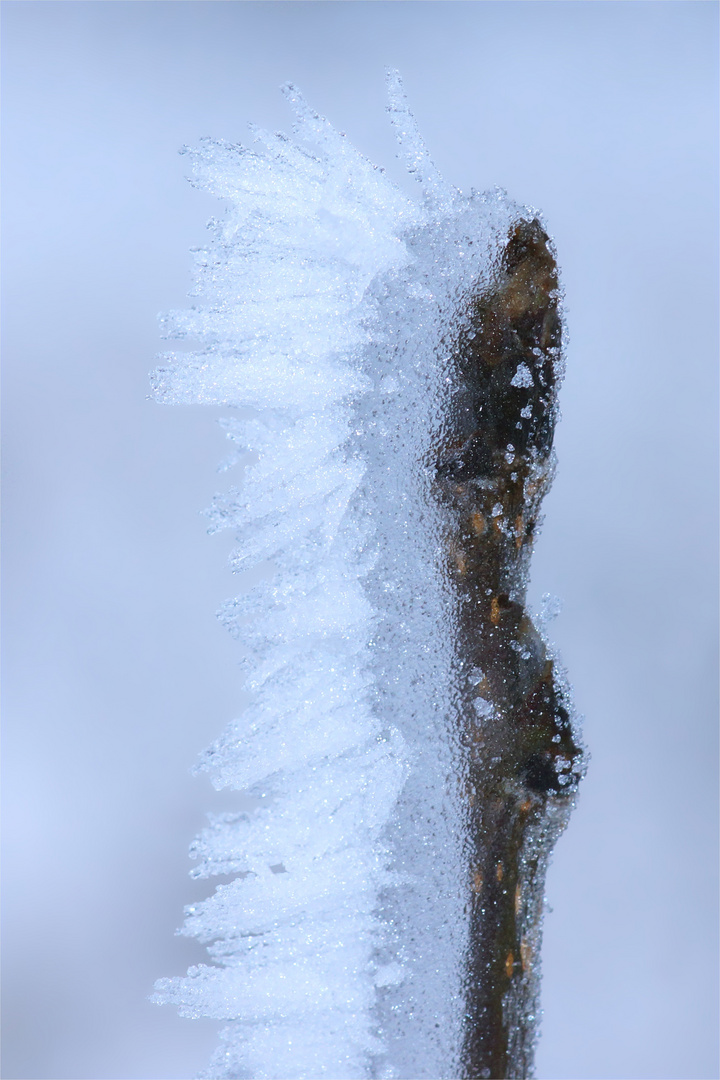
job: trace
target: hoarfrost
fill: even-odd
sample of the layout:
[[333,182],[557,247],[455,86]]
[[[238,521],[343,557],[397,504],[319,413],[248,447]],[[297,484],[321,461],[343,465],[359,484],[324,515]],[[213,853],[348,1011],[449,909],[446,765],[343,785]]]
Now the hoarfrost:
[[[183,1015],[228,1020],[208,1076],[290,1078],[460,1075],[463,963],[467,942],[456,732],[452,720],[458,681],[453,602],[440,552],[445,537],[441,511],[431,497],[433,457],[450,393],[448,352],[463,316],[462,298],[490,283],[510,227],[524,213],[499,191],[465,197],[444,182],[422,142],[395,73],[390,74],[390,112],[411,170],[421,183],[422,201],[408,198],[307,104],[292,85],[283,91],[296,117],[293,137],[253,128],[250,146],[207,140],[189,154],[196,184],[229,204],[206,249],[195,252],[195,307],[163,319],[165,335],[200,343],[194,352],[167,352],[152,378],[159,402],[223,404],[243,411],[223,423],[234,450],[228,465],[252,451],[242,485],[217,496],[208,512],[210,531],[231,527],[238,535],[235,570],[272,559],[275,575],[224,605],[219,617],[244,645],[252,704],[204,754],[199,765],[218,787],[245,789],[265,798],[256,812],[215,816],[193,846],[194,876],[238,875],[188,912],[182,933],[208,943],[212,964],[189,969],[187,977],[159,980],[155,1001],[175,1003]],[[532,372],[521,363],[511,385],[532,386]],[[491,717],[492,705],[477,697],[478,717]]]
[[527,388],[533,386],[533,382],[532,373],[529,367],[523,362],[518,365],[516,372],[511,381],[511,385],[520,388]]

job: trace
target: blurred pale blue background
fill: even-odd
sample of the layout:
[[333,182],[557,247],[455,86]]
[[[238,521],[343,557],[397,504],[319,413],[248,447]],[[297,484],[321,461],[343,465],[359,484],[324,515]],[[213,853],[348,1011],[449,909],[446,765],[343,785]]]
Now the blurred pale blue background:
[[716,1078],[716,1036],[716,465],[717,7],[716,3],[376,2],[10,2],[4,3],[5,812],[4,1073],[5,1078],[183,1078],[202,1068],[215,1041],[215,1023],[183,1021],[145,1001],[155,977],[180,972],[203,956],[199,946],[172,937],[184,904],[208,890],[187,878],[186,849],[206,810],[230,804],[187,773],[198,752],[239,709],[235,646],[212,617],[234,586],[225,562],[230,540],[206,537],[198,511],[221,483],[212,470],[225,451],[212,409],[162,409],[148,400],[147,372],[159,347],[155,312],[185,303],[192,245],[200,244],[214,204],[188,186],[178,148],[207,134],[242,140],[246,120],[286,130],[289,121],[277,87],[289,78],[368,155],[402,178],[384,108],[383,68],[399,66],[422,130],[441,170],[460,188],[500,185],[546,213],[563,262],[571,340],[558,447],[560,466],[535,564],[534,589],[565,599],[555,633],[573,679],[593,758],[579,806],[550,871],[544,957],[544,1023],[537,1070],[542,1078]]

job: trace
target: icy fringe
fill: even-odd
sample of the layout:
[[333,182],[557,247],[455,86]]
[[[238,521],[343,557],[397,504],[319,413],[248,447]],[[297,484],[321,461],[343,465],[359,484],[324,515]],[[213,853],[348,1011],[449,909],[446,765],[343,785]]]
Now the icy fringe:
[[390,74],[390,110],[409,168],[422,184],[423,202],[408,198],[306,104],[292,85],[284,90],[297,119],[293,139],[253,128],[252,148],[207,140],[192,155],[195,183],[229,204],[208,249],[196,252],[196,308],[166,316],[166,336],[200,341],[200,352],[165,354],[152,380],[160,402],[224,404],[241,411],[223,424],[239,455],[254,452],[241,488],[217,496],[209,513],[212,530],[237,530],[236,570],[270,563],[274,573],[224,607],[220,617],[244,645],[253,703],[201,759],[215,786],[248,790],[259,800],[256,812],[215,816],[193,846],[197,876],[238,874],[188,911],[182,933],[208,943],[213,964],[190,968],[186,978],[161,979],[154,1000],[178,1005],[181,1015],[228,1020],[207,1077],[334,1078],[458,1075],[464,935],[461,838],[451,718],[454,699],[453,609],[442,571],[443,521],[430,496],[433,456],[447,395],[448,359],[468,290],[489,281],[511,223],[530,214],[498,193],[465,197],[444,184],[421,141],[395,72]]

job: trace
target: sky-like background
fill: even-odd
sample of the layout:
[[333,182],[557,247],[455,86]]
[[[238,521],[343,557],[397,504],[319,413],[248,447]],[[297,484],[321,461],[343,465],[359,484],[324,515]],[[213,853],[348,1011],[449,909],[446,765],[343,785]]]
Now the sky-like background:
[[160,347],[155,314],[187,303],[191,246],[202,244],[214,203],[188,185],[178,148],[207,135],[242,141],[247,120],[288,131],[290,121],[277,87],[289,79],[366,154],[406,185],[385,111],[383,68],[400,67],[413,108],[440,170],[460,188],[501,186],[516,199],[542,208],[558,245],[566,290],[570,343],[557,446],[560,464],[535,562],[533,590],[564,599],[554,634],[572,677],[592,759],[577,809],[548,874],[540,1078],[706,1079],[717,1076],[716,417],[717,385],[717,5],[712,2],[371,2],[7,1],[3,4],[4,124],[4,1068],[7,1080],[154,1080],[190,1077],[203,1067],[215,1042],[216,1023],[185,1021],[145,1000],[157,976],[180,973],[204,955],[199,945],[172,936],[185,904],[208,893],[208,885],[187,879],[186,847],[210,810],[233,805],[187,770],[242,705],[236,647],[212,615],[235,586],[225,562],[231,539],[207,536],[199,511],[224,482],[213,470],[226,451],[211,408],[161,408],[148,399],[147,374]]

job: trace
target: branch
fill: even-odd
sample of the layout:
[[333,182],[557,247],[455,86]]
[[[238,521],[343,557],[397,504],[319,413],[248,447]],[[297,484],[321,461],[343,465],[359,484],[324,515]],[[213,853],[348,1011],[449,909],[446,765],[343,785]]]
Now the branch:
[[472,298],[454,356],[456,388],[447,438],[437,465],[437,494],[447,508],[450,525],[451,571],[458,611],[458,644],[464,675],[458,721],[466,799],[466,831],[470,930],[465,989],[464,1078],[530,1076],[538,1021],[538,971],[544,880],[551,849],[566,822],[583,768],[582,753],[573,731],[567,694],[553,660],[525,608],[529,560],[541,502],[554,473],[552,449],[561,348],[557,269],[549,239],[538,221],[521,221],[510,234],[493,287]]

